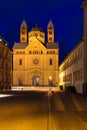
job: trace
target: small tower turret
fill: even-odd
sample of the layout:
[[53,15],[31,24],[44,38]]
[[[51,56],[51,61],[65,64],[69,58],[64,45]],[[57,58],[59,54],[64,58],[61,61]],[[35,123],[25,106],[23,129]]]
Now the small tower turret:
[[48,43],[54,43],[54,26],[52,20],[50,20],[47,27],[47,39]]
[[20,42],[23,43],[27,43],[28,41],[28,28],[25,20],[24,19],[20,27]]

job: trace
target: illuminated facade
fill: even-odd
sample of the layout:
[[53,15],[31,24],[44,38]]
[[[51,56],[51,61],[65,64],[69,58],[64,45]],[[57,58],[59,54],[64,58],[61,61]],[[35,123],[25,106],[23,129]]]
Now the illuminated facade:
[[0,90],[9,89],[11,88],[12,82],[12,53],[8,46],[7,41],[5,41],[5,39],[0,36]]
[[83,93],[83,89],[84,77],[84,58],[83,45],[83,41],[85,40],[81,39],[79,42],[68,55],[61,64],[59,68],[59,82],[60,86],[63,86],[63,90],[64,89],[69,86],[73,86],[75,87],[77,92],[79,93]]
[[60,66],[59,69],[59,84],[61,87],[62,85],[64,89],[68,86],[73,86],[75,87],[77,92],[80,93],[82,93],[87,94],[87,0],[84,0],[83,5],[82,3],[82,8],[84,8],[84,38],[82,38],[82,39],[68,55],[64,60]]
[[37,26],[33,27],[30,32],[28,32],[28,28],[26,23],[27,22],[23,21],[20,27],[20,43],[14,43],[13,50],[13,86],[50,86],[58,86],[59,83],[58,78],[58,70],[59,54],[59,50],[58,43],[55,43],[54,40],[54,26],[51,20],[50,20],[47,27],[47,42],[45,42],[45,34],[42,30],[42,29]]
[[84,53],[84,79],[83,90],[86,95],[87,93],[87,0],[84,0],[82,6],[83,9],[84,7],[84,37],[83,48],[84,50],[83,49]]

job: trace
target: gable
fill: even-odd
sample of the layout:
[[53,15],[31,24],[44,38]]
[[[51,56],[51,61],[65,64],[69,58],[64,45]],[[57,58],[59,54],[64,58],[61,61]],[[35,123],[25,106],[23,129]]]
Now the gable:
[[41,43],[39,39],[35,37],[31,37],[30,39],[30,43],[27,45],[26,49],[29,50],[46,50],[46,47],[42,44],[44,43]]

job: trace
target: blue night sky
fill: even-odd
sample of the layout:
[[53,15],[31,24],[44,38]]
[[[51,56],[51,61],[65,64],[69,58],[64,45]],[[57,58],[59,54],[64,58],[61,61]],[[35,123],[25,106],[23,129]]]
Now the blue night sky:
[[28,27],[29,32],[33,26],[34,27],[37,24],[41,27],[44,32],[46,33],[47,27],[47,25],[50,19],[51,18],[54,24],[55,30],[55,42],[59,42],[60,50],[60,63],[73,47],[76,45],[83,35],[83,10],[81,7],[82,1],[84,0],[8,0],[6,3],[6,0],[1,0],[0,3],[0,35],[4,37],[9,43],[11,49],[15,41],[18,42],[19,42],[19,33],[20,25],[23,19],[25,19],[26,20]]

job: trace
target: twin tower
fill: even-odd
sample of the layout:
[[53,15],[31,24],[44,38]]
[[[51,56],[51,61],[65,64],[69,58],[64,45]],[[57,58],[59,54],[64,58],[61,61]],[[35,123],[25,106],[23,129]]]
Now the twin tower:
[[[20,43],[29,43],[31,38],[31,37],[35,37],[39,39],[44,45],[45,42],[45,34],[40,27],[37,26],[37,24],[34,28],[33,27],[29,33],[28,31],[28,27],[25,20],[24,19],[20,27]],[[50,43],[54,43],[54,26],[52,20],[50,20],[47,27],[47,42]]]

